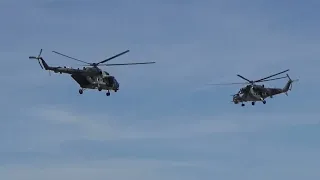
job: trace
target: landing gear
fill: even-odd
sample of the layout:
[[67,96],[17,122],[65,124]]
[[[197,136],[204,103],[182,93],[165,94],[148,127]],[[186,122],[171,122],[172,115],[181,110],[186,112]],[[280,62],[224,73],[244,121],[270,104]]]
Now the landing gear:
[[79,94],[83,94],[83,89],[79,89]]
[[242,107],[246,105],[242,103],[241,105]]
[[267,101],[263,100],[263,104],[266,104],[266,102]]
[[255,102],[252,102],[252,105],[255,105]]
[[110,96],[110,91],[108,90],[109,91],[105,94],[108,96]]
[[102,88],[100,87],[98,87],[98,91],[102,91]]

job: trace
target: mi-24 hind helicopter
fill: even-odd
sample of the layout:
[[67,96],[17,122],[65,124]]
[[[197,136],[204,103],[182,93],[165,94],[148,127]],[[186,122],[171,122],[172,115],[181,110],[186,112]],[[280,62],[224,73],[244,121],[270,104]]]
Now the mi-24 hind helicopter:
[[[242,106],[245,106],[244,102],[251,102],[253,106],[258,101],[262,101],[264,105],[265,103],[266,105],[266,100],[265,99],[269,97],[271,98],[276,95],[284,93],[288,96],[287,92],[292,89],[292,83],[296,81],[298,81],[298,79],[294,80],[291,79],[288,74],[285,75],[287,76],[270,79],[269,78],[276,76],[289,71],[289,69],[286,70],[258,80],[252,81],[238,74],[237,76],[247,81],[247,83],[236,83],[214,84],[210,84],[213,85],[227,85],[244,84],[242,85],[248,84],[248,85],[240,89],[236,94],[232,95],[233,97],[232,102],[235,104],[241,103]],[[285,84],[284,88],[270,88],[266,87],[263,85],[258,85],[254,83],[259,83],[263,82],[277,80],[282,79],[284,78],[288,78],[288,82]]]
[[82,94],[84,90],[89,89],[97,89],[100,91],[107,90],[106,96],[110,96],[110,90],[117,92],[119,89],[119,84],[115,77],[111,75],[106,71],[101,70],[98,66],[111,66],[126,65],[149,64],[156,63],[154,62],[148,62],[132,63],[110,64],[102,64],[117,57],[129,52],[129,50],[127,50],[97,63],[90,63],[68,56],[52,50],[52,52],[86,64],[90,67],[84,67],[81,69],[77,68],[77,69],[69,67],[63,66],[65,67],[59,67],[61,66],[55,67],[49,66],[41,56],[42,50],[41,48],[39,55],[37,57],[33,56],[30,56],[29,59],[34,59],[38,60],[40,67],[45,70],[52,71],[56,73],[61,73],[70,74],[73,79],[80,85],[79,93]]

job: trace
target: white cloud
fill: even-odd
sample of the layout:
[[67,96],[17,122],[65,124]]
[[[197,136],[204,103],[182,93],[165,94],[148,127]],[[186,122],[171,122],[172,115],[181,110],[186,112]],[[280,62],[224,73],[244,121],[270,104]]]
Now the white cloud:
[[[276,148],[256,149],[249,149],[253,147],[237,149],[239,152],[227,158],[228,153],[220,153],[220,158],[217,156],[213,157],[209,156],[209,160],[203,161],[172,161],[132,158],[128,159],[120,158],[111,158],[107,160],[95,161],[87,161],[80,163],[73,163],[67,162],[61,163],[44,163],[28,165],[9,165],[0,167],[0,179],[22,180],[59,179],[63,180],[72,179],[84,180],[85,179],[94,179],[101,180],[107,178],[111,178],[116,180],[133,179],[141,180],[154,179],[158,180],[163,179],[173,179],[171,180],[185,179],[189,180],[197,178],[206,179],[210,179],[214,176],[223,177],[226,179],[244,178],[249,179],[261,179],[266,180],[276,176],[278,177],[294,179],[293,177],[304,177],[306,173],[311,177],[315,178],[319,176],[318,168],[314,168],[320,164],[315,160],[307,163],[306,159],[310,160],[311,156],[316,154],[315,151],[310,151],[308,155],[300,151],[294,150],[287,152],[288,149],[280,150]],[[201,154],[201,149],[197,150]],[[302,163],[305,167],[300,167]]]
[[[92,114],[84,113],[71,107],[55,105],[53,106],[34,108],[30,111],[32,116],[46,123],[64,125],[70,128],[70,137],[76,138],[85,137],[90,139],[101,140],[132,139],[175,138],[185,138],[205,136],[216,133],[230,133],[253,132],[257,132],[274,128],[304,124],[319,124],[318,113],[311,114],[309,113],[254,113],[246,114],[238,113],[220,114],[209,116],[205,116],[188,114],[181,116],[166,116],[160,117],[146,121],[133,121],[136,123],[131,123],[135,117],[126,114],[116,117],[103,113]],[[68,139],[68,137],[63,137],[63,139]]]
[[[103,180],[107,178],[111,178],[115,180],[140,179],[140,180],[149,179],[163,179],[166,177],[170,177],[170,168],[176,169],[175,168],[192,166],[192,164],[182,162],[166,161],[154,160],[128,159],[110,159],[106,161],[88,162],[84,164],[46,164],[32,165],[34,166],[26,165],[27,166],[21,165],[5,166],[0,168],[0,179],[25,180],[37,180],[44,179],[53,180],[58,179],[65,180],[70,179],[85,180],[90,179]],[[169,170],[169,172],[165,172],[165,170]]]

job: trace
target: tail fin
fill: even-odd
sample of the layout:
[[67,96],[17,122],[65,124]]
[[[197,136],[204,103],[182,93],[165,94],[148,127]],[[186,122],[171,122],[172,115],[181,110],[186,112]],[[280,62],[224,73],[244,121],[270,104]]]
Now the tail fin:
[[290,90],[291,92],[292,88],[292,83],[298,81],[299,79],[292,80],[288,74],[286,74],[289,80],[288,81],[282,91],[288,96],[288,93],[286,93]]
[[[49,67],[46,62],[45,62],[41,56],[42,52],[42,50],[41,48],[39,55],[37,57],[33,56],[29,56],[29,59],[37,59],[39,64],[42,69],[48,70],[49,68]],[[41,59],[41,63],[40,61]]]

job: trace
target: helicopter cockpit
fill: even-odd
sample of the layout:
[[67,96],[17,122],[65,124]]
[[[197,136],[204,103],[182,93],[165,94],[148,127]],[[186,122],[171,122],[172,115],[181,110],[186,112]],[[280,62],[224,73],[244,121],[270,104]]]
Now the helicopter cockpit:
[[117,88],[119,88],[119,84],[115,78],[114,76],[107,76],[105,77],[104,78],[104,83],[105,81],[108,85],[109,86]]
[[248,90],[248,86],[241,88],[238,93],[241,94],[243,94],[247,92]]

